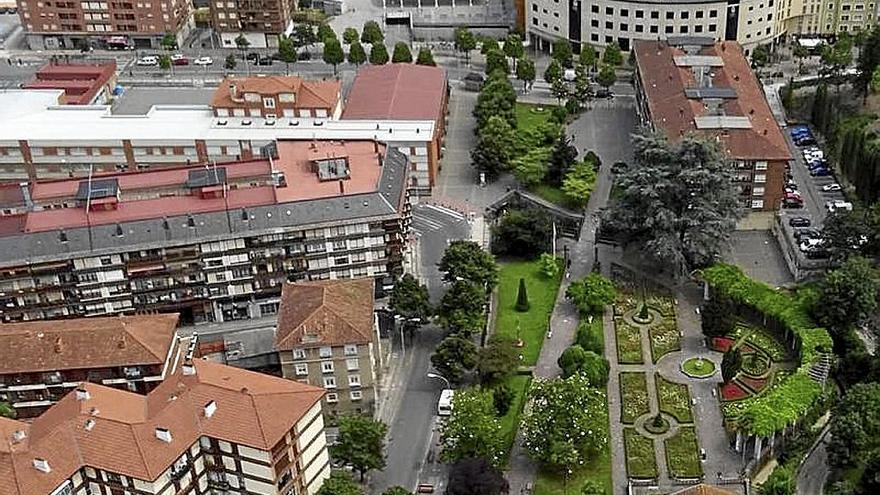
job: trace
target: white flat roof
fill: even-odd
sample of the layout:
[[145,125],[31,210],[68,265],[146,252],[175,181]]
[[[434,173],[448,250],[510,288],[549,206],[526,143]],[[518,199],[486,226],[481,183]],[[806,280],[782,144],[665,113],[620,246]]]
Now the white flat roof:
[[695,124],[697,129],[748,129],[752,128],[751,120],[747,117],[743,116],[699,116],[694,118]]
[[[109,106],[55,106],[47,94],[34,95],[32,90],[0,92],[0,139],[5,141],[18,140],[57,142],[84,141],[115,141],[130,139],[142,141],[237,140],[310,139],[375,139],[387,142],[424,142],[433,139],[434,121],[333,120],[307,118],[277,118],[272,125],[267,125],[265,119],[250,117],[214,117],[209,106],[154,106],[146,115],[113,115]],[[241,124],[250,120],[250,126]]]

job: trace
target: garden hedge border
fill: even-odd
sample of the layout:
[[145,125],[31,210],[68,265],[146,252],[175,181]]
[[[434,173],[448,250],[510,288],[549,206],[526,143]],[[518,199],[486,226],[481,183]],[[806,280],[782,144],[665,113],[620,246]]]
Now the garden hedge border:
[[[730,298],[733,302],[757,312],[785,331],[786,335],[780,336],[783,341],[792,348],[799,362],[797,370],[785,380],[780,383],[772,385],[770,390],[753,399],[736,402],[736,406],[725,409],[737,418],[748,417],[746,433],[767,437],[800,420],[823,393],[822,387],[808,376],[811,366],[821,358],[820,348],[832,349],[832,340],[826,329],[815,325],[802,304],[762,283],[749,278],[737,267],[726,264],[716,264],[702,270],[702,277],[713,291]],[[771,325],[767,325],[767,329],[772,332]]]

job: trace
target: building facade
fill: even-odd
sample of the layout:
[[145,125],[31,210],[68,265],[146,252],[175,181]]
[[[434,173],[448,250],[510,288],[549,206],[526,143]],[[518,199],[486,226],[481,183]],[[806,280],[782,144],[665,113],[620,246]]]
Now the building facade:
[[61,104],[76,105],[108,104],[111,100],[116,84],[116,61],[104,62],[106,63],[92,64],[87,63],[79,64],[72,64],[50,63],[38,70],[33,80],[24,84],[23,89],[59,89],[64,91]]
[[783,195],[785,167],[792,159],[786,141],[764,96],[763,90],[753,73],[741,47],[734,42],[717,42],[704,38],[672,38],[665,41],[637,41],[634,47],[636,66],[635,83],[638,114],[643,125],[664,134],[673,142],[689,135],[716,139],[735,170],[735,181],[739,192],[741,206],[751,211],[771,211],[780,208]]
[[332,417],[342,413],[372,414],[377,400],[376,386],[382,355],[377,321],[374,312],[374,284],[371,279],[362,279],[285,284],[279,314],[275,345],[278,351],[283,377],[324,388],[327,392],[324,398],[324,411]]
[[0,347],[6,350],[5,358],[0,364],[0,401],[10,404],[16,411],[19,418],[34,418],[84,382],[97,383],[143,394],[152,390],[166,377],[175,371],[183,354],[176,331],[178,319],[176,314],[122,316],[107,318],[73,319],[51,322],[36,322],[4,324],[0,332]]
[[28,46],[34,50],[79,48],[97,43],[111,36],[122,36],[128,38],[133,46],[158,49],[165,34],[173,34],[180,43],[188,34],[192,26],[190,2],[183,0],[137,1],[133,0],[65,1],[17,0],[18,10],[22,25],[27,33]]
[[244,36],[249,42],[251,47],[259,48],[268,47],[277,47],[279,34],[289,34],[292,30],[292,23],[291,12],[298,6],[289,0],[213,0],[209,2],[212,20],[212,28],[219,33],[223,47],[233,48],[237,47],[235,40],[240,36]]
[[193,495],[235,492],[250,495],[314,495],[331,472],[321,411],[322,389],[204,361],[188,362],[146,397],[93,384],[83,384],[30,424],[0,417],[0,432],[6,440],[0,445],[0,467],[6,475],[0,487],[0,495],[170,494]]
[[307,80],[294,76],[267,76],[263,77],[235,78],[231,77],[225,79],[214,94],[211,105],[216,117],[257,117],[269,120],[281,118],[314,118],[338,120],[342,112],[341,82],[334,80],[327,81]]

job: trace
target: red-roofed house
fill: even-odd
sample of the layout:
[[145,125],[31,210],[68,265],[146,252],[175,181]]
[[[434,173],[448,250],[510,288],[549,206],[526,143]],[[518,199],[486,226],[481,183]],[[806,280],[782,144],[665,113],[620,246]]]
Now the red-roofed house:
[[272,119],[285,117],[326,118],[338,119],[342,111],[341,84],[338,80],[307,80],[294,76],[258,76],[242,78],[229,77],[224,80],[215,92],[211,102],[216,117],[257,117]]
[[22,87],[26,89],[59,89],[64,91],[61,103],[75,105],[105,104],[109,103],[116,85],[116,61],[110,61],[98,64],[57,64],[51,63],[38,70],[34,79]]

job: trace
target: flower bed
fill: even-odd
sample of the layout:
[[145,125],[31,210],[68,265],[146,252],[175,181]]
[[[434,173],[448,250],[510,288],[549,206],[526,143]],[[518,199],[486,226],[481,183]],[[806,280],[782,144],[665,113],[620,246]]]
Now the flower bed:
[[699,478],[704,474],[699,457],[699,448],[694,427],[684,427],[679,429],[675,435],[665,440],[666,459],[669,475],[674,478]]
[[639,307],[640,303],[640,299],[634,295],[630,293],[622,291],[618,291],[618,296],[613,306],[615,317],[621,317],[626,313]]
[[656,310],[665,317],[675,319],[675,300],[671,297],[667,295],[650,295],[647,300],[648,305]]
[[750,396],[748,392],[735,382],[731,381],[721,386],[721,397],[723,401],[735,401],[744,399]]
[[641,364],[644,362],[642,352],[641,334],[639,328],[629,324],[619,319],[615,321],[618,358],[619,363],[624,364]]
[[632,428],[624,428],[624,444],[625,450],[627,471],[630,478],[649,479],[655,479],[658,475],[658,471],[654,447],[654,440],[644,437]]
[[621,422],[627,424],[633,424],[637,418],[650,412],[646,379],[645,373],[637,372],[621,372],[619,382],[621,398]]
[[652,358],[654,364],[663,356],[669,353],[677,351],[681,349],[680,342],[680,334],[675,319],[668,317],[664,317],[661,321],[649,328],[649,334],[651,346]]
[[740,375],[737,379],[744,387],[748,389],[755,394],[759,394],[766,387],[769,382],[769,378],[757,378],[749,377],[744,375]]
[[761,353],[756,352],[743,356],[742,371],[745,374],[756,378],[765,376],[770,371],[770,362],[769,358]]
[[728,351],[733,344],[735,344],[735,339],[728,337],[713,337],[711,340],[711,349],[723,353]]
[[746,338],[746,342],[768,354],[773,361],[781,361],[787,359],[787,353],[784,348],[776,339],[759,329],[752,329],[752,331]]
[[676,419],[680,423],[689,423],[693,422],[693,417],[690,405],[690,397],[687,385],[671,382],[662,377],[659,373],[655,373],[655,380],[660,411],[668,414]]

